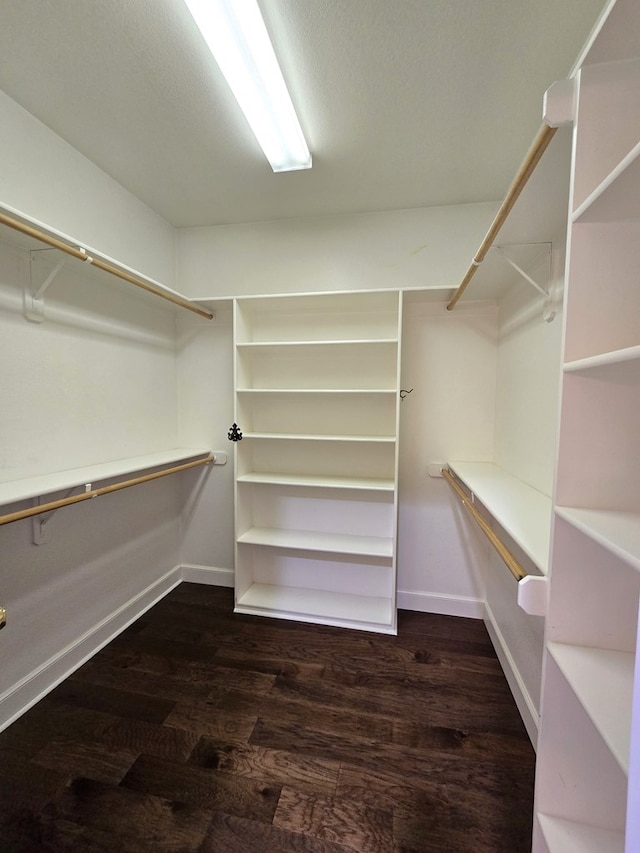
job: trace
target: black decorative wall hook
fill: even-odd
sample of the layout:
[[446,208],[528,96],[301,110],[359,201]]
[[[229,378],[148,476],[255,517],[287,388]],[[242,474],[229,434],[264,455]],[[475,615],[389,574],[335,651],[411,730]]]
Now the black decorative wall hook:
[[402,400],[404,400],[406,396],[412,392],[413,388],[409,390],[403,389],[400,390],[399,395]]
[[242,440],[243,436],[241,431],[237,424],[233,423],[232,427],[228,430],[228,439],[235,442]]

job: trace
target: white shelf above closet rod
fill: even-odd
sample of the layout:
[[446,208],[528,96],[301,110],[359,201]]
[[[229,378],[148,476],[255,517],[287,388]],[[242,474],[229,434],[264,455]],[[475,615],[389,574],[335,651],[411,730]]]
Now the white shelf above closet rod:
[[205,457],[177,465],[155,472],[94,489],[90,488],[79,494],[69,496],[6,514],[0,516],[0,525],[6,524],[32,517],[37,515],[54,511],[60,508],[127,488],[199,466],[207,465],[216,461],[215,455],[210,454]]
[[28,221],[26,216],[19,218],[11,213],[0,210],[0,224],[62,252],[133,285],[207,319],[214,319],[214,313],[191,302],[177,293],[143,278],[135,273],[115,264],[103,257],[98,257],[94,250],[85,248],[71,239],[39,227],[37,223]]
[[470,496],[466,493],[449,468],[443,467],[440,472],[459,499],[464,507],[479,527],[518,583],[517,603],[529,615],[545,615],[546,611],[548,590],[546,578],[529,574],[507,546],[500,538],[473,504]]

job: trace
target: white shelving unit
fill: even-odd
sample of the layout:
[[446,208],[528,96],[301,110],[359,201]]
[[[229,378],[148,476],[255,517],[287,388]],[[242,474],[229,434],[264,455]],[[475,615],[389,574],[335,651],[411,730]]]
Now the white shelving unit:
[[[635,683],[640,587],[640,290],[638,283],[640,251],[640,59],[613,61],[583,66],[578,75],[574,137],[573,194],[568,257],[566,318],[562,391],[546,657],[537,768],[534,840],[534,852],[637,851],[630,829],[640,804],[633,800],[629,766],[637,766],[638,734],[633,732],[634,696],[640,693]],[[637,24],[637,11],[625,0],[612,8],[617,27],[627,14]]]
[[236,611],[395,633],[398,397],[401,314],[399,291],[345,293],[242,298],[235,301],[235,349],[236,421],[244,436],[236,445]]

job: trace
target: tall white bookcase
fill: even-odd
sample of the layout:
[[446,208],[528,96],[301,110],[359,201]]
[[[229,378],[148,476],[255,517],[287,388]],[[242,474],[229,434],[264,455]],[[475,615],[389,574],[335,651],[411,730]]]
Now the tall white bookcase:
[[534,851],[609,853],[639,851],[638,816],[640,809],[638,778],[640,689],[635,683],[640,573],[640,59],[625,59],[583,66],[576,79],[572,199],[569,230],[564,355],[550,589],[536,787]]
[[246,297],[234,301],[236,422],[243,435],[236,445],[236,611],[391,633],[396,632],[396,555],[399,383],[401,304],[398,291]]

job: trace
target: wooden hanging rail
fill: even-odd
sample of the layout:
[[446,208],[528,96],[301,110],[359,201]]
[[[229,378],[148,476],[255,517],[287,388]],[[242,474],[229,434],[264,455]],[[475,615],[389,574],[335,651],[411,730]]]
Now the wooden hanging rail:
[[445,479],[459,498],[465,508],[476,522],[506,565],[511,573],[518,582],[527,576],[527,573],[518,561],[471,502],[468,496],[452,475],[449,469],[443,468],[441,472]]
[[199,306],[193,304],[183,297],[161,288],[137,276],[106,261],[91,255],[84,249],[67,243],[54,236],[31,225],[0,211],[0,223],[12,229],[35,239],[84,262],[90,262],[92,266],[110,274],[179,306],[195,313],[207,319],[212,319],[216,316],[211,312]]
[[199,466],[205,465],[215,462],[215,455],[210,454],[203,458],[164,469],[160,471],[125,480],[120,482],[56,500],[22,510],[0,516],[0,525],[6,524],[56,510],[62,507],[78,503],[96,497],[107,494]]
[[492,245],[496,237],[557,130],[557,128],[543,124],[538,132],[495,217],[461,283],[447,306],[447,310],[451,311],[463,294]]

